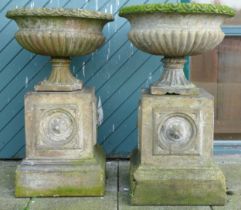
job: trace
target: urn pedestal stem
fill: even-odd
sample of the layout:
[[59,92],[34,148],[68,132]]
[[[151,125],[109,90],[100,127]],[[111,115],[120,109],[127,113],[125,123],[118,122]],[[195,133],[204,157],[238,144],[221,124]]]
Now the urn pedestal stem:
[[190,81],[186,79],[183,69],[184,69],[185,62],[185,58],[165,58],[162,60],[164,64],[164,70],[160,80],[151,86],[151,94],[156,95],[174,94],[181,95],[194,95],[198,94],[198,88]]
[[35,87],[36,92],[37,91],[68,91],[81,90],[83,86],[83,82],[75,78],[72,74],[70,70],[70,58],[52,58],[51,63],[52,61],[52,71],[48,79],[46,80],[45,80]]

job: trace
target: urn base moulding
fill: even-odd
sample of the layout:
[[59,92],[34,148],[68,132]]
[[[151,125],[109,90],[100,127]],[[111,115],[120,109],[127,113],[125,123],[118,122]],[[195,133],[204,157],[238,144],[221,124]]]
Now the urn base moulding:
[[196,87],[191,81],[187,80],[183,71],[185,62],[186,62],[185,58],[165,58],[163,59],[162,59],[164,66],[163,74],[162,75],[159,81],[155,82],[150,88],[150,93],[154,95],[177,94],[180,95],[197,95],[199,92],[199,88]]
[[43,81],[39,84],[35,86],[35,90],[38,91],[72,91],[81,90],[83,87],[83,82],[73,76],[70,70],[70,58],[51,58],[52,68],[51,74],[50,75],[48,79]]

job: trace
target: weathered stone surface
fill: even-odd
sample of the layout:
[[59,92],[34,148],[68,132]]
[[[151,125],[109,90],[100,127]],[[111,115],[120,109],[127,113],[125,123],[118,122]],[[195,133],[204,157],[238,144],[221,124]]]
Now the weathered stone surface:
[[54,210],[114,210],[118,209],[117,206],[117,172],[118,162],[107,162],[106,166],[107,170],[106,181],[106,186],[107,184],[105,196],[103,197],[73,198],[34,198],[30,204],[29,206],[29,210],[47,210],[45,209]]
[[[185,62],[184,58],[188,55],[196,55],[212,49],[219,45],[224,38],[224,34],[221,29],[221,24],[228,16],[224,13],[215,14],[190,12],[196,6],[200,9],[209,8],[210,6],[199,4],[178,4],[155,4],[153,5],[139,5],[123,8],[119,14],[129,20],[131,24],[131,30],[129,34],[130,41],[138,48],[151,54],[164,56],[164,72],[160,80],[155,83],[150,89],[150,94],[143,93],[139,110],[139,150],[132,159],[130,173],[131,203],[135,205],[206,205],[214,204],[219,205],[225,204],[226,194],[225,178],[222,172],[214,163],[211,158],[213,151],[214,109],[213,97],[205,91],[197,88],[191,82],[187,81],[182,71]],[[168,13],[163,10],[169,9]]]
[[[128,13],[122,12],[120,13],[131,22],[131,30],[129,33],[129,40],[138,48],[143,51],[151,54],[164,56],[164,71],[160,80],[151,86],[151,94],[158,95],[172,94],[191,95],[197,94],[198,88],[185,78],[183,71],[185,56],[192,55],[196,55],[212,49],[219,45],[224,38],[224,34],[221,29],[221,24],[228,16],[221,13],[213,15],[213,14],[201,13],[203,14],[193,13],[183,14],[183,11],[194,6],[191,4],[179,5],[183,7],[182,12],[178,12],[177,8],[177,4],[171,4],[167,7],[174,9],[175,12],[171,11],[167,13],[161,9],[165,10],[166,4],[146,5],[138,5],[128,8],[123,8],[122,11],[128,11]],[[207,6],[201,4],[196,7],[203,8]],[[154,12],[153,8],[159,8]]]
[[49,160],[31,161],[31,165],[28,161],[23,161],[18,167],[16,171],[16,190],[15,192],[17,197],[37,197],[56,196],[54,197],[63,196],[103,196],[105,191],[105,156],[102,150],[98,146],[95,151],[95,157],[87,159],[82,159],[78,161],[53,161]]
[[186,76],[185,76],[183,71],[185,62],[186,62],[185,58],[165,58],[163,59],[162,59],[164,66],[164,70],[162,74],[161,79],[153,84],[150,88],[150,93],[154,95],[164,95],[168,93],[171,94],[176,93],[174,94],[189,95],[195,95],[199,94],[199,90],[191,81],[186,79]]
[[119,209],[122,210],[210,210],[212,209],[208,206],[201,206],[203,207],[197,206],[178,206],[172,207],[174,206],[134,206],[130,205],[129,186],[129,171],[130,163],[126,161],[122,161],[120,162],[119,163]]
[[[214,122],[213,97],[205,91],[201,89],[201,93],[196,96],[179,96],[175,95],[155,96],[145,93],[142,96],[139,115],[139,145],[141,157],[141,164],[149,164],[164,168],[175,168],[173,169],[183,168],[183,166],[192,168],[208,164],[213,151],[213,136]],[[170,120],[174,120],[169,129],[165,130]],[[177,117],[179,120],[175,123]],[[170,133],[167,135],[164,133]]]
[[137,151],[132,158],[130,173],[131,203],[134,205],[224,205],[226,198],[226,191],[225,178],[222,172],[212,160],[214,119],[213,101],[213,97],[201,88],[199,96],[180,96],[175,95],[155,96],[145,93],[143,94],[139,111],[139,152]]
[[[210,210],[210,207],[206,206],[203,207],[197,206],[131,206],[129,192],[129,167],[130,165],[128,161],[119,161],[119,169],[117,169],[118,166],[118,162],[107,162],[107,166],[106,193],[104,197],[96,198],[91,197],[85,198],[81,197],[77,198],[33,198],[29,203],[29,199],[15,198],[14,193],[14,183],[15,169],[19,162],[0,161],[0,210],[23,210],[28,205],[30,210],[94,210],[98,209],[103,210],[114,210],[118,209],[123,210]],[[240,156],[236,156],[232,158],[228,155],[223,157],[215,157],[221,168],[225,164],[225,170],[230,172],[226,174],[228,182],[228,187],[236,185],[237,190],[241,190],[240,179],[241,175],[238,177],[241,160]],[[228,196],[228,200],[225,206],[223,207],[212,206],[212,209],[219,210],[239,210],[241,205],[240,202],[241,200],[240,195],[236,194]],[[117,192],[119,198],[117,204]],[[117,184],[117,175],[118,177],[119,183]],[[119,171],[119,177],[117,174],[117,170]],[[117,185],[119,188],[118,187],[119,193],[117,190]],[[231,174],[237,174],[234,176]]]
[[133,162],[131,163],[130,176],[130,184],[131,190],[130,194],[131,204],[136,205],[183,205],[190,206],[194,205],[198,206],[207,205],[224,205],[226,200],[225,178],[221,170],[214,164],[210,163],[209,165],[193,168],[187,167],[186,169],[184,163],[182,169],[169,169],[148,165],[139,165],[139,162],[133,158]]
[[16,174],[16,197],[55,196],[103,196],[105,189],[105,157],[104,153],[100,147],[96,146],[96,130],[97,124],[96,99],[93,88],[72,92],[33,92],[28,94],[25,99],[25,117],[26,139],[26,158],[17,169]]
[[71,56],[85,55],[95,51],[98,48],[104,43],[105,39],[102,33],[102,29],[106,23],[113,20],[113,15],[93,11],[76,9],[56,9],[50,8],[26,9],[17,9],[9,11],[8,10],[7,17],[15,20],[20,30],[16,34],[16,39],[22,47],[30,51],[38,54],[52,56],[53,70],[48,80],[46,80],[34,88],[38,91],[70,91],[82,89],[82,82],[75,78],[70,71],[69,67],[70,57]]
[[[144,12],[129,14],[125,16],[131,23],[132,28],[129,34],[129,39],[135,46],[143,51],[156,55],[163,55],[170,58],[173,57],[184,57],[187,55],[196,55],[215,48],[224,39],[224,34],[221,29],[221,25],[227,16],[222,14],[213,15],[211,14],[183,14],[176,12],[166,13],[160,12],[146,13]],[[201,39],[203,41],[196,41]],[[208,25],[208,27],[204,27]]]
[[85,89],[81,91],[67,92],[30,92],[25,97],[25,122],[26,144],[26,153],[27,159],[54,159],[58,160],[65,159],[76,160],[86,158],[92,158],[93,156],[94,145],[96,144],[96,128],[97,122],[96,99],[94,89],[90,88],[91,89]]

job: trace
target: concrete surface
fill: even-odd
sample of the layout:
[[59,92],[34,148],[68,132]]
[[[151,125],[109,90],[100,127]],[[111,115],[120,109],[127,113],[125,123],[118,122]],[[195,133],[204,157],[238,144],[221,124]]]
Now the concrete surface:
[[241,210],[241,156],[222,156],[220,157],[215,157],[216,162],[218,163],[226,176],[228,189],[228,200],[226,206],[222,207],[211,206],[195,207],[185,207],[187,206],[179,207],[155,206],[130,206],[128,193],[129,193],[128,173],[129,169],[129,161],[112,161],[107,162],[106,196],[102,197],[78,198],[80,197],[66,198],[68,197],[60,198],[14,198],[14,182],[16,166],[21,162],[17,161],[0,161],[0,210]]

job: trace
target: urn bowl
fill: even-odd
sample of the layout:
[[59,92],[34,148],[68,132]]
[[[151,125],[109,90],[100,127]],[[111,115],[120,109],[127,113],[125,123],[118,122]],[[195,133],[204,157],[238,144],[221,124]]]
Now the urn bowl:
[[201,4],[187,3],[185,4],[157,4],[139,5],[126,7],[121,10],[120,15],[128,19],[131,24],[131,30],[129,33],[129,39],[139,49],[148,53],[156,55],[163,55],[167,57],[183,57],[187,55],[196,55],[215,48],[224,39],[224,34],[221,29],[221,25],[226,17],[234,15],[234,11],[226,6],[217,6],[206,4]]
[[105,39],[102,33],[103,26],[109,21],[113,20],[112,15],[100,13],[95,11],[76,9],[59,9],[38,8],[34,9],[18,9],[12,10],[7,13],[7,17],[16,20],[19,30],[16,34],[16,39],[22,47],[34,53],[54,57],[64,57],[84,55],[93,52],[103,44]]
[[176,4],[152,4],[131,6],[122,8],[119,15],[126,18],[131,22],[131,30],[129,33],[129,40],[138,48],[143,51],[151,54],[164,56],[164,70],[160,80],[151,86],[150,89],[151,94],[158,95],[172,94],[185,95],[195,95],[199,94],[199,89],[186,78],[183,72],[185,61],[185,56],[190,55],[196,55],[212,49],[221,43],[224,37],[224,34],[221,29],[221,25],[226,17],[230,17],[235,15],[235,11],[227,6],[207,4],[185,3],[180,3]]

